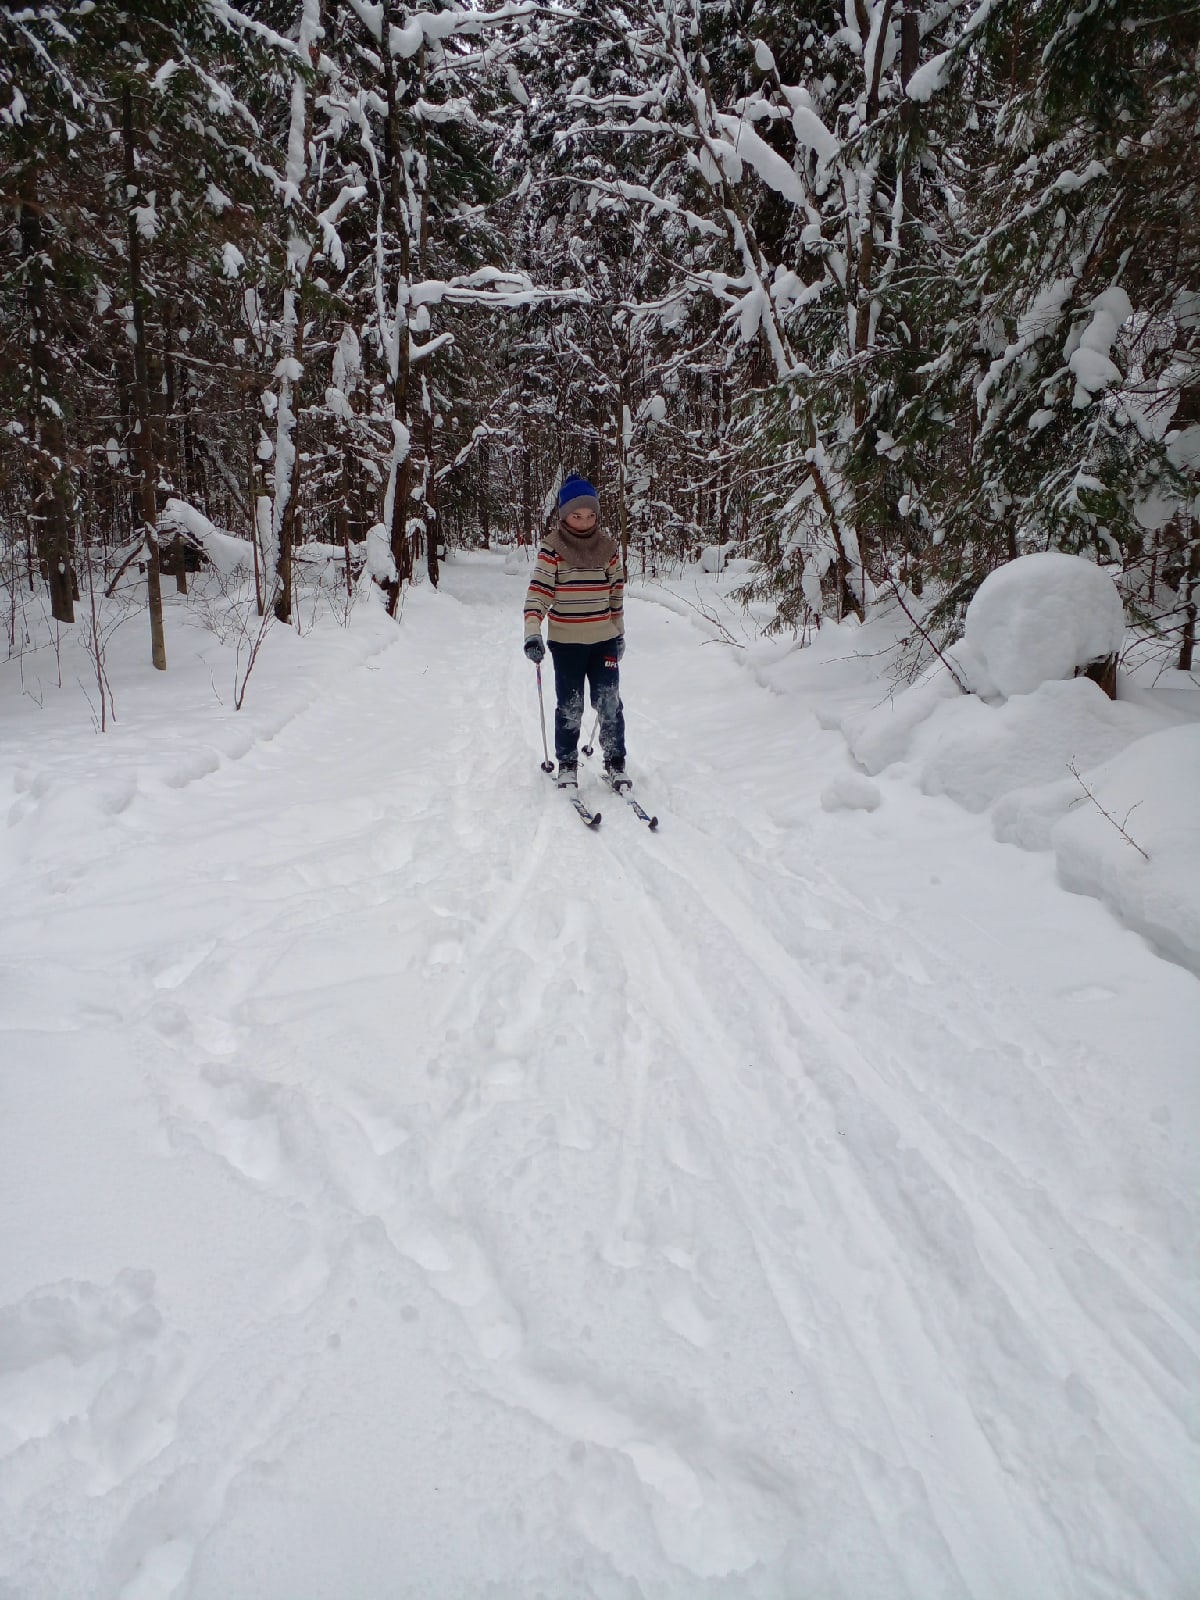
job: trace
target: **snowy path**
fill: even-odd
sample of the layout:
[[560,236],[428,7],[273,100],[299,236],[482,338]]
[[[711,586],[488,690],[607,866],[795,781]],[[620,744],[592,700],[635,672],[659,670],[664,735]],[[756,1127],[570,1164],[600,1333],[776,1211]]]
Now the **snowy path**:
[[822,814],[814,798],[842,758],[835,737],[701,638],[677,609],[632,599],[626,679],[632,763],[664,825],[654,837],[609,796],[600,833],[584,831],[539,773],[530,671],[516,646],[521,581],[482,559],[450,568],[444,596],[420,596],[399,632],[376,629],[261,739],[164,728],[101,769],[96,745],[33,746],[14,766],[0,943],[0,1198],[8,1224],[0,1274],[0,1595],[6,1600],[554,1596],[887,1600],[1184,1600],[1199,1575],[1200,1327],[1191,1201],[1197,982],[1053,884],[1048,862],[991,843],[980,820],[898,790],[876,816]]

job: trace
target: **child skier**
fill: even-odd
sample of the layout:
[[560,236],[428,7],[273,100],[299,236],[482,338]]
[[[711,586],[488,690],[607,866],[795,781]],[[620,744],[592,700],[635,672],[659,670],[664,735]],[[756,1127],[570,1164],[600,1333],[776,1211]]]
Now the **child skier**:
[[625,737],[618,664],[624,652],[623,573],[618,545],[600,526],[598,497],[593,485],[581,477],[568,477],[559,492],[557,518],[541,543],[524,605],[525,655],[538,664],[546,654],[541,635],[541,619],[548,614],[548,642],[554,666],[556,695],[555,740],[559,788],[577,788],[578,742],[583,711],[585,681],[589,684],[591,704],[599,716],[599,735],[606,777],[618,794],[632,785],[625,771]]

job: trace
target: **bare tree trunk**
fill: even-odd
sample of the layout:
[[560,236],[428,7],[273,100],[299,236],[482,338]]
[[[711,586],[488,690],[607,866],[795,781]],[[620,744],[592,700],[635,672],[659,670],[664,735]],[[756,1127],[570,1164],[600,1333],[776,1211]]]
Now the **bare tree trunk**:
[[628,571],[628,555],[629,539],[627,497],[626,419],[629,414],[628,393],[628,379],[623,363],[618,388],[617,448],[617,516],[619,545],[623,570]]
[[[277,408],[274,498],[271,523],[272,548],[263,555],[268,575],[274,570],[273,610],[279,621],[290,622],[292,602],[292,548],[295,536],[299,470],[297,423],[293,400],[302,375],[303,327],[301,303],[311,250],[290,200],[285,203],[290,218],[281,333],[280,381]],[[286,166],[289,193],[300,194],[308,169],[308,132],[309,100],[306,80],[297,70],[292,75],[290,116]],[[321,0],[301,0],[297,48],[307,65],[314,65],[321,32]]]
[[411,447],[406,447],[406,454],[396,470],[396,474],[390,534],[390,547],[396,571],[396,579],[386,585],[388,615],[396,617],[400,594],[404,584],[411,580],[413,570],[411,541],[408,532],[408,506],[411,490]]
[[[920,36],[919,27],[919,0],[904,0],[904,8],[901,20],[901,84],[905,90],[919,63]],[[906,127],[915,110],[916,102],[907,99],[901,111]]]
[[160,555],[157,537],[156,464],[150,401],[149,364],[145,320],[145,297],[141,268],[141,245],[134,205],[140,194],[137,177],[132,91],[127,83],[123,92],[123,132],[127,206],[127,236],[130,294],[133,311],[135,378],[134,386],[135,448],[140,474],[140,513],[146,549],[147,592],[150,617],[153,666],[158,670],[166,670],[165,636],[160,577]]
[[730,462],[725,446],[726,439],[725,428],[729,420],[730,402],[725,370],[719,368],[715,374],[717,402],[717,428],[716,445],[722,459],[717,479],[719,540],[723,545],[729,541]]
[[[399,138],[399,87],[395,75],[395,63],[390,51],[383,51],[383,74],[387,110],[384,123],[385,215],[390,226],[396,230],[400,246],[399,278],[395,299],[395,319],[392,331],[393,348],[389,359],[394,436],[390,474],[391,506],[388,532],[395,577],[384,584],[388,615],[395,618],[403,585],[412,578],[412,549],[408,534],[408,509],[411,485],[411,437],[409,427],[409,394],[411,350],[407,299],[412,267],[409,220],[402,202]],[[394,7],[389,3],[384,6],[383,24],[386,37],[391,26]],[[413,69],[422,71],[424,51]]]
[[35,470],[39,487],[34,499],[32,521],[39,562],[48,585],[53,619],[73,624],[74,577],[72,568],[66,486],[65,437],[60,411],[53,397],[52,350],[48,338],[48,312],[45,288],[41,210],[38,198],[36,168],[30,167],[24,174],[19,212],[22,252],[28,268],[28,303],[32,327],[31,352],[33,412],[32,431],[38,454]]
[[522,529],[523,542],[527,547],[532,543],[533,532],[532,485],[532,459],[529,445],[527,441],[522,443],[521,487]]
[[[288,624],[292,618],[293,584],[293,552],[297,539],[300,482],[298,420],[292,410],[293,385],[286,377],[281,385],[280,410],[280,432],[276,449],[276,528],[277,546],[274,610],[277,620]],[[300,289],[296,290],[296,320],[290,345],[290,356],[296,372],[300,370],[303,353],[303,323],[299,313]],[[287,449],[291,458],[281,466],[280,455],[284,425],[282,414],[285,402],[281,390],[286,383],[288,391]],[[285,475],[281,507],[279,475],[282,471]]]
[[490,445],[486,437],[480,441],[478,456],[478,468],[480,519],[483,549],[490,549]]
[[438,585],[440,576],[438,551],[439,541],[439,526],[437,508],[437,481],[434,468],[434,423],[431,400],[426,409],[424,433],[424,444],[426,463],[426,549],[427,571],[430,581],[435,589]]
[[260,617],[264,614],[265,605],[263,593],[259,506],[259,471],[257,459],[255,435],[255,424],[252,419],[247,432],[247,500],[251,521],[250,527],[257,612]]
[[340,491],[336,515],[336,527],[339,540],[343,546],[347,595],[348,599],[352,598],[353,590],[350,533],[350,514],[349,503],[351,478],[350,469],[351,458],[349,450],[343,450],[342,461]]
[[1188,564],[1183,584],[1184,620],[1180,652],[1178,664],[1179,670],[1190,673],[1192,669],[1197,627],[1197,592],[1200,587],[1200,531],[1194,514],[1192,520],[1192,535]]
[[[164,421],[164,435],[168,481],[181,490],[185,500],[191,500],[185,475],[180,471],[181,453],[172,425],[176,412],[177,392],[175,362],[172,346],[173,330],[169,322],[165,331],[164,374],[166,393],[166,417]],[[171,559],[178,593],[185,596],[188,591],[185,560],[185,543],[181,532],[176,532],[171,545]]]

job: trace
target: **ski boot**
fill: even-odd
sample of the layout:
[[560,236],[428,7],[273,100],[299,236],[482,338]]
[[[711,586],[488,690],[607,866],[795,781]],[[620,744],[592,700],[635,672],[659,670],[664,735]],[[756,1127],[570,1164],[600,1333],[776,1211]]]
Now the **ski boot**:
[[604,774],[605,779],[617,795],[626,795],[632,789],[632,780],[625,770],[624,761],[620,759],[605,762]]

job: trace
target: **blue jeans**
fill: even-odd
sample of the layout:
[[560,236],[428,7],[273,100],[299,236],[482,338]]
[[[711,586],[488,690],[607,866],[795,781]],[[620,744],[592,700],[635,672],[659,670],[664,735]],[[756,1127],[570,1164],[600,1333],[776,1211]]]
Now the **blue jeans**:
[[584,683],[589,684],[591,705],[599,715],[599,739],[606,767],[615,762],[623,765],[626,753],[623,708],[619,690],[619,671],[611,640],[593,644],[564,643],[551,640],[548,647],[554,664],[556,699],[555,724],[555,750],[558,763],[573,767],[577,762],[578,743],[584,705]]

